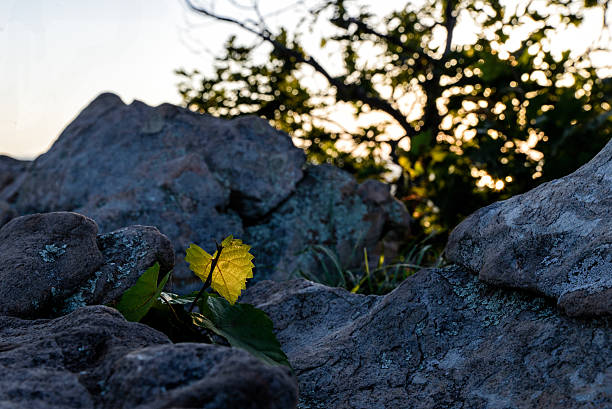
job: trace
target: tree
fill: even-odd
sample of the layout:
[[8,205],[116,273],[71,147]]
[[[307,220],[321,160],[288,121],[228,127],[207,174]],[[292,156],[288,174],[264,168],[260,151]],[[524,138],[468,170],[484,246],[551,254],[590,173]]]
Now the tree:
[[[577,56],[566,46],[556,51],[551,48],[558,33],[582,22],[585,8],[600,8],[605,17],[609,2],[559,0],[502,2],[495,0],[426,0],[411,3],[381,19],[351,0],[328,0],[309,10],[304,26],[309,28],[326,20],[334,31],[322,37],[321,48],[335,51],[336,61],[327,66],[304,49],[302,30],[283,27],[271,30],[254,2],[255,19],[240,21],[186,1],[196,13],[241,27],[261,41],[253,45],[239,45],[235,37],[228,38],[223,55],[216,58],[214,76],[205,76],[196,71],[177,70],[183,80],[178,87],[188,108],[224,117],[251,114],[262,116],[297,140],[314,163],[328,162],[354,173],[359,179],[374,177],[392,181],[397,194],[427,229],[451,226],[481,206],[527,190],[544,181],[566,175],[594,156],[610,138],[612,127],[611,103],[612,79],[601,77],[590,59],[594,52],[610,51],[608,42],[595,43]],[[373,112],[382,113],[374,120],[347,130],[333,119],[333,112],[339,105],[350,106],[354,117],[361,118]],[[253,54],[266,45],[266,60],[258,61]],[[607,21],[602,17],[602,33],[607,32]],[[457,37],[472,26],[470,36]],[[313,78],[326,86],[312,86]],[[390,135],[395,128],[402,132]]]

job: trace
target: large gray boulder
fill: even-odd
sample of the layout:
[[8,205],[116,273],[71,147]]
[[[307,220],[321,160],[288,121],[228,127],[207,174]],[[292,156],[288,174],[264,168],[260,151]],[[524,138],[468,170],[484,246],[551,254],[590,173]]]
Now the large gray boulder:
[[98,236],[98,228],[94,221],[80,214],[68,212],[55,213],[36,214],[15,218],[0,229],[0,314],[28,318],[56,316],[72,311],[84,305],[105,304],[116,301],[127,288],[131,287],[145,270],[156,262],[160,263],[162,273],[173,268],[174,252],[168,239],[155,228],[143,226],[133,226]]
[[446,250],[447,259],[478,273],[480,279],[490,283],[535,291],[555,299],[561,309],[571,316],[612,314],[612,140],[595,158],[575,172],[565,177],[542,185],[528,192],[480,209],[465,220],[451,233]]
[[[96,220],[102,232],[108,232],[124,226],[136,224],[156,226],[173,240],[179,261],[191,241],[209,246],[231,234],[240,237],[243,233],[241,217],[253,218],[266,214],[291,193],[302,176],[303,152],[293,146],[288,136],[271,128],[264,120],[250,117],[228,121],[201,115],[167,104],[154,108],[137,101],[127,106],[114,94],[102,94],[89,104],[64,131],[49,151],[32,162],[19,188],[9,199],[20,214],[66,210],[78,212]],[[189,276],[186,267],[176,271],[181,279]]]
[[[228,121],[196,114],[168,103],[155,108],[138,101],[126,106],[117,95],[107,93],[99,96],[86,107],[64,131],[49,151],[35,160],[28,172],[30,177],[21,185],[15,203],[20,212],[61,207],[80,207],[105,208],[114,196],[119,203],[124,199],[140,206],[132,211],[158,213],[169,212],[201,206],[211,209],[229,206],[229,194],[233,192],[239,199],[236,208],[249,216],[264,215],[292,191],[295,184],[301,177],[301,166],[304,161],[304,154],[293,146],[287,135],[273,130],[261,119],[249,117]],[[116,228],[127,224],[115,225],[108,214],[108,228]]]
[[242,351],[220,346],[192,344],[172,344],[164,334],[142,324],[127,322],[116,310],[101,306],[83,307],[58,319],[29,321],[13,317],[0,316],[0,408],[34,409],[155,408],[184,408],[205,407],[211,409],[238,408],[270,409],[295,407],[297,396],[296,383],[287,370],[269,366]]
[[280,282],[264,281],[249,289],[243,301],[253,303],[267,312],[273,321],[278,337],[296,373],[300,389],[300,408],[533,408],[612,408],[612,327],[608,319],[583,320],[565,317],[544,299],[525,294],[495,288],[483,283],[460,267],[452,267],[423,270],[409,278],[387,296],[363,296],[301,280]]
[[[183,262],[184,252],[190,243],[196,243],[209,251],[214,251],[214,243],[231,234],[253,245],[256,256],[256,279],[265,277],[288,278],[294,269],[296,254],[311,244],[324,244],[337,250],[346,266],[356,263],[347,249],[356,249],[360,255],[364,246],[374,251],[382,240],[390,241],[384,248],[391,249],[398,231],[405,232],[410,218],[401,204],[393,199],[384,185],[373,181],[360,186],[346,173],[331,167],[311,167],[304,173],[305,154],[293,145],[289,136],[272,128],[262,118],[244,117],[228,121],[196,113],[168,104],[152,108],[138,101],[126,106],[115,94],[102,94],[87,106],[59,137],[49,151],[22,169],[22,173],[4,190],[0,190],[0,223],[15,216],[34,212],[71,211],[83,214],[97,222],[101,232],[107,233],[128,225],[154,225],[173,242],[176,254],[175,282],[184,292],[198,287],[198,281]],[[302,268],[315,268],[311,261],[304,261]],[[395,228],[396,234],[388,234]]]

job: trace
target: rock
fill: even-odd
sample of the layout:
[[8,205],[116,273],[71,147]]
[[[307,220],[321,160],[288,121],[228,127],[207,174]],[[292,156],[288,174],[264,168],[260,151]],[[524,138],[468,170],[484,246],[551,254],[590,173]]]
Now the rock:
[[266,311],[273,321],[278,337],[297,375],[300,391],[300,408],[426,408],[439,407],[508,408],[531,407],[600,408],[612,406],[612,324],[608,318],[585,320],[562,316],[544,299],[513,291],[497,289],[481,282],[474,276],[456,265],[445,268],[422,270],[405,281],[387,296],[363,296],[301,280],[282,282],[263,281],[248,289],[242,301],[252,303]]
[[0,314],[28,318],[57,316],[85,305],[110,303],[117,300],[126,289],[133,285],[141,274],[156,261],[160,262],[163,271],[169,271],[173,264],[173,249],[168,239],[152,227],[134,226],[97,237],[98,229],[94,221],[82,215],[68,212],[36,214],[16,218],[0,228]]
[[575,172],[565,177],[542,185],[528,192],[480,209],[465,220],[451,233],[445,254],[449,260],[478,273],[481,280],[495,284],[532,290],[556,299],[559,307],[570,316],[612,315],[612,140],[595,158]]
[[38,214],[16,218],[11,221],[0,229],[0,308],[0,314],[24,317],[34,317],[37,313],[49,311],[58,304],[59,300],[67,298],[72,290],[84,284],[93,272],[97,271],[103,264],[103,258],[97,246],[96,240],[97,226],[92,220],[76,213],[62,212],[60,213]]
[[124,291],[134,285],[142,273],[158,261],[160,265],[160,277],[172,270],[174,263],[174,251],[169,239],[154,227],[146,226],[131,226],[97,236],[97,243],[104,260],[103,266],[93,273],[85,284],[74,291],[72,295],[63,301],[63,305],[59,310],[63,313],[69,312],[86,305],[101,304],[112,304],[119,300]]
[[211,408],[294,408],[297,400],[297,390],[295,382],[286,369],[266,365],[244,351],[220,346],[196,344],[172,344],[164,334],[142,324],[128,322],[114,309],[102,306],[83,307],[70,314],[56,319],[28,321],[13,317],[0,316],[0,407],[37,409],[100,408],[157,408],[167,407],[180,408],[206,407]]
[[[64,131],[49,151],[34,161],[12,202],[20,214],[61,210],[75,211],[96,220],[103,233],[134,224],[155,226],[172,238],[180,260],[189,244],[194,241],[206,247],[214,247],[214,242],[232,234],[242,236],[242,218],[251,219],[268,213],[290,194],[302,176],[303,152],[294,146],[287,135],[271,128],[264,120],[254,117],[245,117],[230,121],[193,113],[188,110],[167,104],[154,108],[137,101],[127,106],[114,94],[102,94],[93,101]],[[177,273],[185,278],[192,276],[182,264]]]
[[[14,186],[19,185],[25,175],[25,171],[31,162],[27,161],[22,161],[11,158],[7,156],[0,155],[0,197],[10,197],[14,192]],[[5,200],[0,200],[0,227],[18,215],[15,209]]]
[[[279,280],[297,276],[299,271],[310,273],[321,269],[319,262],[309,250],[310,246],[317,244],[323,245],[333,251],[342,265],[347,268],[359,266],[363,258],[363,247],[373,250],[389,231],[403,230],[405,235],[409,233],[411,219],[403,205],[389,194],[389,187],[379,182],[371,181],[359,185],[351,175],[337,168],[327,165],[309,167],[306,171],[306,176],[298,185],[295,193],[273,213],[267,221],[246,228],[244,241],[252,245],[256,263],[256,276]],[[394,254],[385,254],[390,260]]]
[[132,408],[181,408],[238,409],[261,408],[278,409],[295,408],[297,401],[297,387],[287,367],[269,366],[242,350],[205,344],[182,343],[175,345],[165,345],[138,350],[128,354],[116,362],[111,376],[105,385],[105,396],[104,407],[109,409]]
[[2,226],[18,215],[17,213],[11,205],[5,201],[0,200],[0,227]]
[[0,406],[33,409],[62,408],[94,408],[106,380],[110,375],[113,363],[121,357],[133,350],[152,345],[165,344],[170,342],[164,335],[142,324],[128,323],[116,310],[101,306],[83,308],[58,319],[29,321],[0,315]]
[[0,193],[9,188],[14,182],[18,181],[31,162],[18,160],[4,155],[0,155]]
[[[101,232],[106,233],[130,225],[154,225],[173,242],[176,258],[175,279],[176,289],[185,292],[198,288],[200,284],[183,261],[185,249],[193,242],[213,252],[215,243],[231,234],[254,247],[258,269],[255,278],[273,277],[287,279],[295,266],[296,253],[313,244],[322,244],[334,248],[348,267],[362,262],[362,246],[381,253],[383,241],[387,258],[392,258],[394,245],[407,230],[410,218],[403,207],[389,195],[388,188],[379,182],[369,181],[360,186],[346,173],[328,166],[310,167],[306,178],[302,170],[305,160],[304,152],[293,146],[289,136],[272,128],[262,119],[251,117],[223,120],[167,104],[152,108],[138,101],[126,106],[115,94],[102,94],[89,104],[64,131],[49,151],[36,159],[11,186],[10,191],[0,191],[0,204],[3,199],[21,215],[34,212],[75,211],[97,221]],[[307,257],[299,266],[307,271],[318,266]]]

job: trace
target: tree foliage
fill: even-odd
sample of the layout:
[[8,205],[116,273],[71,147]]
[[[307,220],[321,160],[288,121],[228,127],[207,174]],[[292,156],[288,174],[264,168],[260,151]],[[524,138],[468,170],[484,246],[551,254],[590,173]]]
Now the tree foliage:
[[[585,8],[606,8],[608,2],[558,0],[502,2],[494,0],[427,0],[409,3],[381,19],[354,0],[328,0],[310,9],[301,27],[270,28],[254,2],[255,19],[240,21],[187,2],[194,11],[239,26],[261,40],[251,45],[240,44],[234,35],[226,41],[224,54],[216,57],[214,74],[204,75],[197,71],[177,70],[182,79],[179,89],[188,108],[224,117],[252,114],[267,118],[273,125],[293,135],[314,163],[328,162],[354,173],[360,179],[375,177],[393,182],[398,195],[426,228],[451,227],[468,214],[485,204],[528,190],[540,182],[564,176],[594,156],[610,138],[612,127],[611,105],[612,79],[602,77],[589,58],[599,45],[595,44],[578,55],[563,46],[552,49],[557,34],[582,22]],[[304,48],[304,32],[328,24],[321,37],[321,49],[331,52],[331,58],[315,57]],[[338,124],[333,112],[348,108],[357,119],[353,124]],[[258,58],[263,48],[265,58]]]

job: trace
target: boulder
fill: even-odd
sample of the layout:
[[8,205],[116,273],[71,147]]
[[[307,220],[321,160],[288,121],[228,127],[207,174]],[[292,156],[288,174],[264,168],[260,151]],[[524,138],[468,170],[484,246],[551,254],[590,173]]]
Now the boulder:
[[68,212],[55,213],[36,214],[15,218],[0,229],[0,314],[27,318],[48,317],[63,314],[85,305],[106,304],[117,300],[125,290],[133,285],[146,268],[159,261],[164,272],[172,269],[174,252],[168,239],[153,227],[133,226],[97,237],[98,228],[94,221],[80,214]]
[[97,236],[97,243],[104,260],[103,265],[81,286],[69,297],[63,301],[63,305],[59,310],[63,313],[69,312],[86,305],[103,304],[113,304],[119,300],[124,291],[134,285],[142,273],[157,262],[160,264],[160,277],[172,270],[174,263],[174,251],[169,239],[153,226],[129,226],[115,231]]
[[477,273],[480,279],[490,283],[535,291],[555,299],[559,307],[570,316],[612,315],[612,140],[596,157],[575,172],[563,178],[546,183],[528,192],[480,209],[465,220],[451,233],[446,250],[447,259]]
[[[183,261],[185,249],[194,242],[211,252],[215,243],[231,234],[253,245],[258,268],[255,277],[288,278],[295,267],[296,254],[313,244],[324,244],[338,252],[343,263],[352,265],[358,262],[353,253],[361,254],[364,246],[371,250],[385,239],[387,253],[405,231],[410,218],[401,204],[393,199],[384,185],[374,181],[367,182],[361,187],[346,173],[328,166],[310,167],[304,177],[305,154],[293,145],[289,135],[273,129],[265,120],[254,117],[242,117],[228,121],[167,104],[152,108],[137,100],[126,106],[117,95],[105,93],[93,100],[62,133],[49,151],[32,162],[6,191],[0,191],[0,217],[3,216],[2,199],[20,215],[36,212],[71,211],[83,214],[97,222],[101,232],[107,233],[128,225],[154,225],[173,242],[176,257],[175,282],[179,291],[186,292],[198,287],[199,283]],[[315,264],[307,258],[299,263],[302,269],[315,269]],[[277,246],[282,246],[279,254],[274,253]],[[291,218],[295,225],[282,219]],[[389,232],[398,225],[394,235]]]
[[[244,241],[252,246],[256,262],[256,270],[259,277],[280,280],[298,276],[301,271],[316,276],[321,269],[320,262],[311,249],[313,244],[322,245],[332,251],[344,268],[358,267],[363,260],[363,249],[383,251],[376,246],[392,231],[401,231],[405,234],[409,234],[411,220],[404,206],[390,195],[389,186],[377,181],[371,180],[359,185],[351,175],[344,171],[329,165],[307,167],[305,177],[298,185],[295,193],[276,209],[267,220],[246,228]],[[391,259],[396,255],[387,251],[386,258]]]
[[528,294],[496,288],[484,283],[461,267],[451,266],[446,268],[421,270],[386,296],[364,296],[302,280],[279,282],[263,281],[250,288],[243,299],[266,311],[272,319],[279,339],[297,375],[300,391],[300,408],[431,408],[435,407],[506,408],[540,407],[599,408],[612,406],[612,323],[606,318],[587,320],[563,316],[545,299]]
[[115,309],[101,306],[83,307],[57,319],[28,321],[13,317],[0,316],[0,408],[52,409],[91,408],[192,408],[196,407],[217,408],[242,408],[265,409],[295,407],[297,392],[295,381],[285,369],[268,366],[243,351],[220,346],[195,344],[171,344],[165,335],[145,325],[127,322]]
[[[268,213],[290,194],[302,176],[301,168],[305,159],[301,150],[295,148],[287,135],[273,129],[263,119],[248,117],[228,121],[196,113],[168,104],[153,108],[138,101],[126,106],[115,94],[102,94],[92,101],[64,131],[49,151],[35,160],[27,171],[18,192],[9,199],[20,214],[66,210],[81,213],[95,220],[103,233],[134,224],[156,226],[171,238],[176,248],[178,261],[182,260],[185,250],[192,241],[214,249],[214,242],[232,234],[239,237],[243,234],[242,218],[251,219]],[[177,263],[180,267],[176,271],[179,279],[193,277],[183,263]]]

